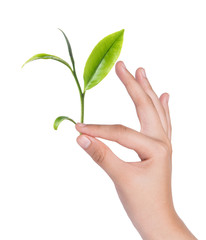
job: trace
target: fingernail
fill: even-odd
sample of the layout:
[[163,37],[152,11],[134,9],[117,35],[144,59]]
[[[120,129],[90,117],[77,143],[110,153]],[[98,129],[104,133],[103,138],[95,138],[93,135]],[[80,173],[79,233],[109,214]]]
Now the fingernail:
[[122,62],[122,66],[125,70],[126,68],[126,67],[124,63],[125,62]]
[[170,97],[169,93],[168,95],[167,102],[169,102]]
[[87,149],[91,143],[91,142],[87,137],[83,136],[79,137],[77,141],[78,143],[83,149]]
[[146,75],[145,71],[142,67],[141,72],[143,77],[146,78],[147,78]]
[[78,123],[76,124],[80,127],[85,127],[87,125],[82,123]]

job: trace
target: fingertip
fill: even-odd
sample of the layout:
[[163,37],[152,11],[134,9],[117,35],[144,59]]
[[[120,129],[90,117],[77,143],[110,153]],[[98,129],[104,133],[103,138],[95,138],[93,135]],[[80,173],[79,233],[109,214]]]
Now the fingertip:
[[116,62],[116,67],[118,67],[125,66],[124,62],[121,60]]
[[142,76],[140,77],[147,78],[146,74],[145,69],[141,67],[140,69],[139,67],[139,72],[141,75]]
[[160,96],[160,101],[162,102],[166,102],[168,104],[170,96],[169,93],[166,92],[164,93]]
[[166,93],[167,97],[167,104],[169,101],[170,97],[169,93]]
[[137,68],[135,73],[136,79],[142,78],[141,77],[141,72],[143,68],[142,67],[138,67],[140,68]]
[[169,93],[166,92],[165,95],[165,97],[168,103],[170,97]]
[[136,69],[136,72],[140,72],[143,68],[144,67],[140,67]]
[[75,125],[76,131],[78,127],[78,123],[76,123]]
[[76,123],[75,125],[75,129],[79,132],[79,125],[78,124],[80,123]]
[[118,61],[115,66],[116,73],[118,74],[119,72],[120,71],[124,69],[126,69],[126,67],[123,61]]
[[79,140],[79,138],[83,135],[79,135],[76,139],[77,144]]
[[84,149],[87,149],[91,144],[91,142],[90,138],[85,135],[82,135],[78,136],[76,140],[79,145]]
[[82,123],[77,123],[76,122],[75,127],[77,131],[82,130],[82,128],[86,127],[86,124]]

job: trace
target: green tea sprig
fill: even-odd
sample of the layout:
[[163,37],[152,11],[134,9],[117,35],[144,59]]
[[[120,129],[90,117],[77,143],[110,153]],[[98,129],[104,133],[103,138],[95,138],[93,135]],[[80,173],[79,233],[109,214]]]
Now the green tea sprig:
[[[32,61],[40,59],[51,59],[60,62],[69,68],[74,78],[77,85],[80,97],[81,105],[81,115],[80,122],[83,123],[84,121],[84,103],[85,95],[86,91],[92,88],[102,81],[110,71],[114,65],[120,54],[123,42],[124,29],[117,32],[111,34],[102,39],[94,48],[91,53],[86,62],[83,75],[84,83],[84,88],[82,89],[78,80],[76,72],[75,63],[70,43],[67,37],[63,31],[59,29],[62,33],[66,41],[71,62],[72,66],[66,61],[56,56],[44,53],[37,54],[32,57],[25,62],[22,67],[26,64]],[[74,120],[66,116],[59,116],[55,121],[53,126],[56,131],[60,123],[64,120],[68,120],[76,124]]]

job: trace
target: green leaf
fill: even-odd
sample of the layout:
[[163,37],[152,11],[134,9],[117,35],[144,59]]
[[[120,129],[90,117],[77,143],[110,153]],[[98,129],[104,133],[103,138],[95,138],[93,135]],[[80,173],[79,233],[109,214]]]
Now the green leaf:
[[87,60],[84,70],[84,75],[83,73],[84,81],[84,91],[90,89],[98,84],[109,72],[115,63],[120,54],[123,42],[124,29],[122,29],[122,30],[109,35],[102,39],[95,47]]
[[68,67],[69,67],[69,68],[72,72],[72,69],[70,65],[64,60],[56,56],[48,54],[42,53],[38,54],[37,54],[32,57],[24,63],[22,67],[24,67],[24,65],[32,61],[40,59],[50,59],[58,61],[62,63]]
[[53,126],[55,130],[57,130],[60,123],[64,120],[68,120],[74,123],[75,125],[76,123],[76,122],[70,118],[69,118],[65,116],[61,116],[57,118],[56,119]]
[[68,49],[72,64],[73,68],[74,71],[75,69],[75,64],[72,51],[70,43],[65,33],[60,29],[59,30],[61,31],[65,38],[67,45]]

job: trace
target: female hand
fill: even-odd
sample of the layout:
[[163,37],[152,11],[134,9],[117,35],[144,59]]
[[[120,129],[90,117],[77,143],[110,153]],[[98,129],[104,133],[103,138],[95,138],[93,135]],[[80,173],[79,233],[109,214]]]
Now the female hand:
[[[113,181],[120,199],[129,217],[143,239],[147,240],[165,239],[163,240],[196,239],[178,216],[174,208],[172,197],[171,184],[172,157],[171,134],[171,124],[168,104],[169,96],[167,93],[162,94],[159,99],[153,90],[147,78],[143,68],[137,69],[135,77],[127,70],[123,62],[119,61],[116,65],[116,73],[126,88],[134,103],[141,127],[141,132],[135,130],[119,124],[113,125],[75,124],[77,130],[83,134],[77,137],[78,144],[103,168]],[[101,138],[117,142],[123,146],[133,150],[137,153],[141,161],[133,162],[129,162],[129,159],[122,160],[117,156],[102,142],[94,137]]]

